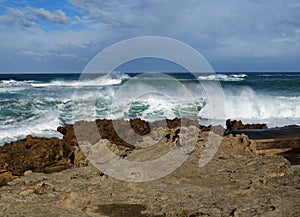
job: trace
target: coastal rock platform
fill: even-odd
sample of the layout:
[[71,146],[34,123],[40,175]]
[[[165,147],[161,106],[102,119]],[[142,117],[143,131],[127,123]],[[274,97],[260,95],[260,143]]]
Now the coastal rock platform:
[[[253,141],[243,134],[221,136],[217,131],[199,131],[194,149],[189,153],[186,161],[173,172],[157,180],[145,182],[128,182],[117,179],[96,168],[92,163],[87,161],[77,145],[72,133],[73,127],[70,125],[59,129],[64,135],[64,139],[40,139],[31,137],[2,147],[0,158],[3,171],[14,176],[0,188],[0,216],[99,216],[126,217],[193,216],[300,216],[300,171],[294,170],[289,161],[281,155],[258,155],[253,148]],[[107,130],[107,138],[100,138],[110,147],[115,147],[120,151],[115,153],[128,161],[145,162],[150,161],[177,147],[172,139],[179,135],[178,125],[168,125],[169,128],[164,131],[164,137],[155,146],[149,147],[139,146],[139,143],[128,145],[124,143],[113,143],[119,139],[108,136],[114,133]],[[22,154],[17,155],[21,162],[26,162],[24,168],[20,167],[21,163],[14,162],[11,152],[8,147],[14,147],[15,153],[29,153],[16,148],[22,144],[25,150],[38,150],[34,144],[46,144],[39,147],[48,147],[48,152],[31,152],[36,154],[26,161]],[[210,136],[221,142],[212,159],[205,165],[199,167],[199,162],[207,145]],[[145,122],[137,121],[135,131],[148,132]],[[151,136],[145,133],[143,137],[146,142],[152,140]],[[192,126],[185,126],[180,130],[192,130]],[[25,149],[31,143],[31,148]],[[8,159],[4,163],[1,159]],[[49,160],[42,164],[42,160]]]

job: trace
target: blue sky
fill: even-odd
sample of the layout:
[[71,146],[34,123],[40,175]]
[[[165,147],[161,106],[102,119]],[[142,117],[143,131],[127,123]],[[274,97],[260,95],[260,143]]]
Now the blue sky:
[[[152,35],[170,37],[186,43],[196,49],[208,60],[215,70],[220,72],[283,71],[300,71],[300,0],[230,0],[226,1],[216,0],[163,0],[149,0],[145,1],[131,0],[106,1],[102,0],[62,0],[58,1],[42,0],[0,0],[0,72],[80,72],[95,55],[108,46],[120,41],[133,37]],[[143,64],[132,64],[143,71]]]

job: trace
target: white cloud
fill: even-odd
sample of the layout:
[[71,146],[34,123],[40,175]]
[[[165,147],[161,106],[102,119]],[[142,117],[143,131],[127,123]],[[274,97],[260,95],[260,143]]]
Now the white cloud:
[[63,24],[67,24],[69,19],[65,12],[60,9],[53,12],[48,11],[50,10],[46,10],[43,8],[30,8],[30,9],[35,16],[42,19],[53,22]]
[[[123,1],[119,0],[67,0],[68,5],[62,5],[61,9],[52,11],[45,7],[41,8],[26,7],[22,9],[7,9],[6,13],[0,17],[0,24],[14,24],[19,26],[26,27],[26,31],[19,31],[6,36],[1,36],[2,33],[7,35],[8,25],[0,30],[0,41],[6,41],[0,45],[0,58],[9,53],[12,57],[16,55],[20,58],[38,58],[48,62],[52,66],[73,67],[72,60],[84,67],[88,60],[101,50],[114,43],[132,37],[147,35],[154,35],[170,37],[180,40],[192,46],[213,62],[216,66],[220,60],[232,62],[241,59],[247,60],[253,58],[257,58],[263,61],[267,58],[300,57],[299,17],[299,12],[296,0],[292,0],[288,2],[277,0],[272,1],[258,0],[250,0],[246,1],[232,0],[225,1],[221,0],[212,1],[208,0],[165,1],[153,0],[142,1],[136,0]],[[60,24],[70,24],[64,30],[52,24],[50,30],[37,22],[41,19]],[[32,30],[37,27],[41,28],[33,34]],[[49,67],[45,63],[43,67]]]
[[45,57],[49,58],[54,57],[69,58],[77,60],[81,59],[80,57],[76,55],[71,53],[67,53],[55,51],[47,50],[39,51],[25,50],[21,50],[17,52],[16,55],[23,56],[33,56],[31,57],[40,59],[44,58],[45,60]]
[[6,12],[4,15],[0,16],[0,24],[6,24],[4,25],[11,24],[16,24],[22,27],[26,27],[26,28],[34,26],[37,24],[37,21],[32,17],[30,15],[19,9],[13,8],[7,8]]
[[8,25],[12,26],[17,25],[23,27],[29,28],[31,27],[38,26],[38,20],[41,19],[56,23],[64,24],[68,24],[69,18],[65,12],[60,9],[53,12],[50,11],[43,8],[37,8],[27,7],[22,9],[16,8],[7,8],[4,15],[0,16],[0,24]]
[[79,1],[81,0],[67,0],[70,4],[77,8],[78,10],[84,14],[86,19],[95,19],[101,22],[116,26],[119,25],[124,25],[128,24],[132,22],[135,16],[135,8],[141,5],[141,1],[137,1],[131,0],[124,2],[119,1],[115,1],[89,0],[90,1],[85,0]]

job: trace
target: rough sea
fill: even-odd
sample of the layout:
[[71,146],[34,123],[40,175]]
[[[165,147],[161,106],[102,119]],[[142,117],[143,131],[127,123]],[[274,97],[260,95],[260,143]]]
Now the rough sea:
[[300,126],[300,73],[235,73],[201,74],[195,75],[187,73],[169,73],[165,75],[153,73],[149,75],[113,72],[107,77],[87,76],[83,77],[79,74],[0,74],[0,145],[23,138],[30,133],[35,136],[62,137],[56,130],[58,126],[73,123],[77,120],[93,120],[97,118],[126,119],[140,118],[151,121],[167,118],[183,117],[197,119],[202,125],[211,123],[211,109],[208,95],[213,96],[202,88],[202,84],[210,85],[211,82],[220,82],[224,95],[215,97],[224,97],[225,105],[219,107],[224,110],[224,117],[220,117],[215,121],[224,126],[226,118],[239,119],[246,123],[267,123],[269,127],[274,127],[295,124]]

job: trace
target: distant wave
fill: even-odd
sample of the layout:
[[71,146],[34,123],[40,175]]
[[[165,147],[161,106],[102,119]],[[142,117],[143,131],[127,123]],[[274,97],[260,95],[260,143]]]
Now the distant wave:
[[243,81],[247,75],[245,74],[212,74],[214,75],[198,76],[199,81],[200,80],[217,81]]
[[31,81],[18,81],[11,79],[9,80],[0,80],[0,93],[11,93],[23,90],[27,88],[32,86],[30,85],[36,81],[29,80]]
[[256,74],[254,73],[252,74],[256,76],[269,77],[299,77],[300,75],[300,73],[296,72],[298,73],[272,73],[258,74],[260,73]]
[[104,77],[99,77],[95,79],[85,80],[54,80],[49,82],[45,82],[32,80],[19,81],[11,79],[9,80],[1,80],[0,83],[0,88],[8,88],[19,87],[17,88],[26,87],[34,87],[38,88],[51,87],[92,87],[103,86],[116,85],[120,84],[125,80],[130,78],[129,75],[120,73],[118,72],[112,72],[109,77],[103,76]]
[[24,86],[31,86],[31,84],[37,82],[33,80],[19,81],[18,81],[11,79],[8,80],[0,80],[0,87],[9,87]]

